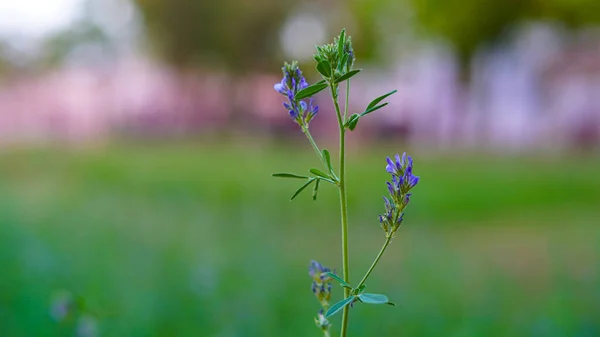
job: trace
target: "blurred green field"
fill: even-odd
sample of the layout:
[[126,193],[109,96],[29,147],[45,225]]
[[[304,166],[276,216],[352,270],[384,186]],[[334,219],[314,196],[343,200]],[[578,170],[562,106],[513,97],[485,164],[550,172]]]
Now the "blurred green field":
[[[4,150],[0,164],[0,336],[71,336],[70,327],[55,323],[49,314],[51,294],[63,288],[85,298],[89,311],[98,318],[102,336],[321,336],[312,319],[319,307],[309,288],[308,263],[314,258],[331,267],[341,269],[337,191],[324,185],[317,203],[307,194],[288,202],[299,181],[277,180],[269,176],[276,171],[301,172],[319,163],[308,149],[185,145],[112,147],[101,150]],[[350,336],[600,336],[600,158],[467,155],[436,155],[414,151],[415,173],[421,176],[405,218],[405,224],[367,285],[367,290],[386,293],[398,307],[356,306],[350,313]],[[381,197],[385,192],[385,156],[402,150],[387,149],[349,153],[351,279],[356,284],[385,239],[376,219],[383,207]],[[334,318],[334,335],[338,332],[339,317]],[[335,288],[337,300],[341,291]]]

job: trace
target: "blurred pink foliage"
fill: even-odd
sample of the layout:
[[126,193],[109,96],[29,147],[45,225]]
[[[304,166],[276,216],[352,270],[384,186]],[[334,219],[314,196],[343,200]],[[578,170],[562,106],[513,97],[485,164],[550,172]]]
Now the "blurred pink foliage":
[[[508,46],[478,53],[472,64],[469,85],[464,85],[460,78],[459,68],[453,54],[439,45],[425,45],[404,57],[394,66],[384,71],[373,69],[352,82],[352,91],[350,113],[360,112],[372,98],[394,89],[400,91],[389,99],[389,106],[361,121],[356,132],[363,139],[395,136],[433,147],[481,145],[511,149],[546,146],[590,145],[600,141],[600,37],[580,43],[575,42],[563,43],[542,27],[534,27],[523,33]],[[64,141],[76,143],[105,140],[115,135],[161,136],[166,135],[216,134],[232,127],[267,137],[284,137],[297,131],[282,106],[282,98],[272,88],[280,79],[278,75],[254,74],[238,77],[208,70],[181,72],[160,63],[138,58],[128,58],[108,67],[69,67],[37,75],[26,75],[0,80],[0,144],[25,142]],[[310,127],[323,135],[335,121],[326,94],[317,97],[322,110]]]

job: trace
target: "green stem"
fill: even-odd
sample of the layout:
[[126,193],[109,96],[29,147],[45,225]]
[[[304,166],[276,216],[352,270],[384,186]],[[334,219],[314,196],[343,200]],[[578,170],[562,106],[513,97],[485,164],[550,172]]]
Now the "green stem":
[[[309,131],[308,126],[302,126],[302,130],[308,139],[310,143],[320,159],[326,170],[328,173],[329,169],[327,163],[323,155],[323,154],[314,140],[312,136]],[[334,172],[331,172],[331,173],[335,179],[334,180],[338,179]]]
[[[339,168],[340,172],[339,183],[339,188],[341,215],[342,239],[343,278],[345,282],[350,283],[349,276],[349,262],[348,239],[347,199],[346,189],[345,162],[345,121],[340,110],[337,93],[338,85],[330,82],[331,94],[335,109],[339,127],[339,147]],[[349,307],[347,305],[343,310],[342,316],[341,337],[345,337],[347,333]],[[350,297],[350,289],[344,287],[344,298]]]
[[[378,263],[395,234],[395,230],[390,231],[392,232],[387,233],[385,241],[380,251],[362,279],[356,288],[360,288],[366,281]],[[393,221],[395,224],[402,213],[404,206],[397,209],[393,217]]]
[[305,134],[313,148],[325,166],[327,166],[322,154],[320,150],[309,131],[308,127],[306,126],[302,126],[302,130],[304,134]]
[[344,121],[347,120],[347,114],[349,101],[350,89],[350,82],[349,78],[346,82],[346,93],[344,111]]
[[383,255],[392,238],[392,235],[388,235],[385,242],[377,256],[364,276],[356,288],[360,288],[366,281]]

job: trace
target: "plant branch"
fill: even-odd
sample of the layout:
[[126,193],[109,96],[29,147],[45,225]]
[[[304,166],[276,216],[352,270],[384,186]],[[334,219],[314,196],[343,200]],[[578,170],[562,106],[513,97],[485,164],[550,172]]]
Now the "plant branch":
[[392,234],[391,234],[387,236],[385,241],[380,251],[373,262],[368,270],[356,288],[360,288],[366,281],[383,255],[392,238]]
[[344,111],[344,122],[347,118],[347,114],[349,101],[350,89],[350,80],[349,78],[346,82],[346,93]]
[[[345,171],[345,119],[342,115],[338,101],[338,85],[334,83],[330,82],[331,94],[335,109],[339,128],[339,168],[340,172],[339,183],[342,236],[342,249],[343,271],[343,278],[345,282],[350,283],[349,278],[349,261],[348,238],[347,200],[346,188]],[[347,333],[349,307],[347,306],[343,308],[342,318],[341,337],[345,337]],[[350,289],[344,287],[344,298],[348,298],[350,295]]]
[[[395,233],[395,230],[386,234],[386,239],[380,251],[371,265],[360,282],[356,288],[360,288],[366,281],[376,266],[383,255],[387,247],[393,238]],[[395,224],[402,213],[404,206],[401,206],[403,207],[398,208],[394,215],[394,222]]]
[[[304,133],[315,151],[320,159],[324,167],[328,172],[329,169],[327,163],[322,153],[312,136],[307,126],[302,125],[302,129],[303,133]],[[334,178],[338,179],[338,178],[335,174],[335,172],[332,172],[334,176]]]

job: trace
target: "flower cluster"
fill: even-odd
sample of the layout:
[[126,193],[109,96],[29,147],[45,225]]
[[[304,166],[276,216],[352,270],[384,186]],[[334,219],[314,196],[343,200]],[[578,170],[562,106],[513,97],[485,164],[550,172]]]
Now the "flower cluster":
[[315,319],[315,324],[324,331],[327,331],[330,325],[329,321],[324,317],[323,311],[329,309],[329,301],[331,298],[331,278],[328,274],[331,270],[325,267],[318,262],[313,260],[309,267],[309,274],[313,280],[312,285],[312,290],[318,300],[323,308],[319,312],[318,316]]
[[401,224],[403,219],[403,211],[410,201],[411,193],[408,192],[419,182],[419,177],[413,174],[413,161],[411,157],[404,153],[402,157],[395,155],[395,161],[388,157],[387,162],[386,171],[392,175],[391,182],[387,182],[387,186],[391,198],[384,197],[385,209],[385,213],[379,216],[379,219],[382,227],[388,236],[394,234]]
[[313,98],[302,100],[297,100],[296,95],[299,91],[309,86],[297,64],[297,62],[293,62],[290,64],[286,63],[282,69],[283,75],[281,82],[274,85],[275,90],[288,98],[288,102],[283,103],[284,107],[288,110],[290,116],[295,122],[301,126],[308,126],[309,122],[315,117],[319,110],[318,106],[314,105]]
[[313,56],[318,63],[324,62],[328,65],[332,71],[328,76],[319,70],[323,76],[337,78],[351,70],[353,65],[354,65],[355,59],[354,51],[352,45],[351,38],[344,35],[334,39],[333,43],[322,45],[324,46],[317,46],[317,53]]
[[331,323],[325,318],[324,311],[322,308],[315,319],[315,324],[323,331],[327,333],[331,325]]
[[329,305],[329,301],[331,297],[331,277],[327,273],[331,271],[330,269],[325,267],[318,262],[313,260],[310,265],[309,270],[309,274],[313,280],[312,285],[312,290],[315,295],[323,307],[327,309]]

